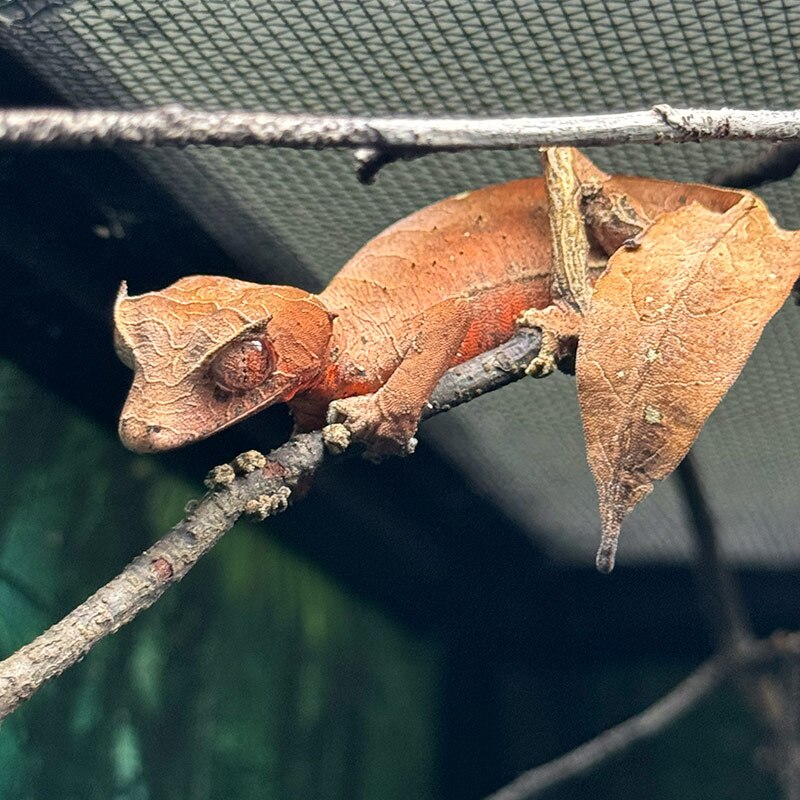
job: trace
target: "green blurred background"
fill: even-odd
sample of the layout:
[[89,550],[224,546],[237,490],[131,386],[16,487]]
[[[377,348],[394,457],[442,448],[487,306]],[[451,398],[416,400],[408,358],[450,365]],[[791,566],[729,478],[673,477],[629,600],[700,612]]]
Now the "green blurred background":
[[[0,797],[20,798],[431,797],[436,778],[438,677],[442,661],[438,644],[397,625],[258,529],[240,523],[190,576],[137,621],[93,650],[86,660],[36,696],[0,728]],[[179,519],[197,487],[170,474],[153,461],[125,453],[114,438],[60,402],[8,363],[0,363],[0,463],[7,478],[0,489],[0,655],[8,655],[82,600]]]

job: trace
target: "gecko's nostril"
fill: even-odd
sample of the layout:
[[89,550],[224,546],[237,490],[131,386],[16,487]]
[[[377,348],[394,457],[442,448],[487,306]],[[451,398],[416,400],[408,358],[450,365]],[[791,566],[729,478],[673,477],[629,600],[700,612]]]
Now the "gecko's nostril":
[[125,447],[136,452],[148,452],[146,429],[139,419],[132,417],[127,417],[123,416],[120,420],[119,425],[119,435],[121,440]]

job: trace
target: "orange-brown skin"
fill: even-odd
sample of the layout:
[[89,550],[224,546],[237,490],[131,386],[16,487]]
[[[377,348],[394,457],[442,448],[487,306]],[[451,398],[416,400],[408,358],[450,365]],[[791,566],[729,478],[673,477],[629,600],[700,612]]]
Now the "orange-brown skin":
[[[129,298],[123,286],[115,308],[116,341],[119,354],[135,371],[133,384],[120,420],[120,437],[131,450],[149,452],[175,448],[206,437],[270,405],[288,401],[299,430],[315,429],[329,419],[344,421],[357,439],[367,441],[375,453],[404,452],[416,429],[423,406],[442,374],[449,368],[509,339],[521,310],[552,305],[550,232],[543,179],[528,178],[472,191],[443,200],[392,225],[357,252],[318,296],[291,287],[265,286],[214,276],[186,277],[164,290]],[[695,199],[702,203],[705,187],[605,175],[579,155],[580,179],[602,185],[609,196],[622,191],[647,218]],[[594,244],[590,259],[599,263],[621,243],[613,225],[595,221],[587,219]]]
[[[120,435],[127,447],[142,453],[170,449],[201,439],[273,403],[288,402],[300,429],[312,429],[324,424],[329,404],[336,399],[369,395],[373,405],[383,405],[389,430],[365,430],[360,438],[386,438],[379,450],[403,449],[414,432],[425,400],[445,370],[510,338],[520,310],[550,304],[550,250],[543,181],[535,177],[481,189],[439,202],[396,223],[361,249],[318,296],[289,287],[263,286],[210,275],[186,278],[161,291],[128,298],[123,288],[114,311],[119,355],[135,369],[134,382],[120,421]],[[279,357],[272,379],[249,391],[225,392],[219,387],[209,366],[231,343],[265,333]]]
[[368,405],[383,404],[383,412],[357,432],[357,437],[374,441],[386,437],[402,449],[416,428],[422,406],[445,370],[499,344],[512,336],[520,311],[529,307],[543,308],[551,303],[549,231],[542,180],[530,179],[481,189],[441,201],[394,224],[362,248],[334,278],[318,298],[335,314],[333,345],[340,354],[320,380],[290,404],[300,427],[310,429],[324,421],[329,402],[335,399],[379,393],[368,400],[355,399],[335,404],[338,412],[352,426],[356,417],[370,416]]

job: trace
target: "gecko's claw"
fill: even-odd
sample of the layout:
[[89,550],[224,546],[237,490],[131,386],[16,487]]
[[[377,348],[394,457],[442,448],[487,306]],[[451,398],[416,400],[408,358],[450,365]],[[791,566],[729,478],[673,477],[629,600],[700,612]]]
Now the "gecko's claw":
[[573,372],[570,368],[574,358],[580,327],[581,317],[579,313],[564,306],[553,304],[543,309],[533,308],[523,311],[517,321],[519,327],[539,329],[541,336],[540,354],[530,362],[525,371],[527,375],[537,378],[546,377],[562,366],[566,372]]

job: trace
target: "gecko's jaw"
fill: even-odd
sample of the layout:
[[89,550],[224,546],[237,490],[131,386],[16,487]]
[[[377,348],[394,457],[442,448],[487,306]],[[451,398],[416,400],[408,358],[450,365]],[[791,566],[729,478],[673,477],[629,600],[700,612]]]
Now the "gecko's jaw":
[[200,380],[184,381],[171,388],[151,380],[150,384],[140,372],[135,375],[133,384],[119,421],[119,436],[125,447],[137,453],[157,453],[190,445],[241,421],[262,409],[291,397],[286,385],[293,387],[299,383],[293,374],[281,375],[277,380],[269,381],[249,392],[227,392],[209,381]]

